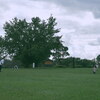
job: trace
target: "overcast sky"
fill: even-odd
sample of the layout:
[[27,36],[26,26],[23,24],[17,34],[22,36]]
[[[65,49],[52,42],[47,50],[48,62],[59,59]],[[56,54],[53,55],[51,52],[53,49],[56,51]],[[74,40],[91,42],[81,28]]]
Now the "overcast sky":
[[69,49],[70,56],[78,57],[83,58],[91,59],[95,58],[99,53],[100,55],[100,0],[0,0],[0,35],[4,35],[3,26],[3,24],[7,21],[12,20],[12,18],[17,17],[21,19],[25,18],[29,21],[32,17],[36,17],[37,16],[45,20],[49,18],[51,14],[57,19],[58,26],[56,27],[61,28],[60,35],[63,35],[62,40],[64,41],[64,45],[66,45]]

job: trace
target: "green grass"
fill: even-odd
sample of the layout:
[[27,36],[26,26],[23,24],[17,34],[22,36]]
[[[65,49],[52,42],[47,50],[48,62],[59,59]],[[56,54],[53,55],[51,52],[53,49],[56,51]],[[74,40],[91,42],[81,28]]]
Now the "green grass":
[[96,74],[92,74],[92,70],[88,68],[87,69],[79,68],[72,69],[68,68],[56,68],[54,69],[20,69],[16,70],[12,69],[3,69],[1,73],[0,71],[0,100],[100,100],[100,73],[99,68]]

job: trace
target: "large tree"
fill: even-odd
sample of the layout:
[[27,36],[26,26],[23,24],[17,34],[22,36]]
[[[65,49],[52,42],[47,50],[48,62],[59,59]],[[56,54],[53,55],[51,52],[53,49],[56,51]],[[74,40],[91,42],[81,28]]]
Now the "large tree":
[[[42,20],[38,17],[33,17],[31,20],[31,22],[27,22],[26,19],[21,20],[17,18],[12,19],[12,21],[7,22],[4,24],[5,36],[4,38],[5,42],[5,47],[9,55],[10,55],[14,58],[12,59],[17,59],[19,60],[26,65],[26,67],[34,62],[36,63],[36,65],[40,63],[44,60],[48,59],[52,53],[53,50],[58,49],[56,50],[61,50],[62,47],[63,48],[65,48],[62,43],[61,38],[61,37],[56,35],[59,31],[59,29],[55,28],[56,24],[57,26],[56,19],[51,16],[45,21],[46,20]],[[64,52],[67,52],[68,49],[67,48]],[[62,51],[64,50],[62,48]]]

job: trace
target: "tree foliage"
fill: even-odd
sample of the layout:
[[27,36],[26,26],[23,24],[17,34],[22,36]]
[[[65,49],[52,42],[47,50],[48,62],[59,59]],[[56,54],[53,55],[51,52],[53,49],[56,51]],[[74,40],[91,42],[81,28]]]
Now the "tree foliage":
[[97,61],[98,66],[100,67],[100,54],[99,54],[96,59]]
[[[63,59],[60,60],[60,65],[64,66],[65,67],[70,67],[73,68],[71,67],[76,68],[89,68],[93,67],[94,63],[92,60],[84,59],[73,57],[67,57],[69,58]],[[74,58],[74,67],[73,64],[73,59]]]
[[0,60],[5,58],[7,55],[7,54],[4,44],[5,44],[4,39],[1,35],[0,38]]
[[[17,59],[19,60],[26,65],[26,67],[34,62],[37,64],[41,63],[42,61],[47,59],[53,54],[52,51],[58,50],[59,52],[60,53],[65,54],[65,51],[67,55],[67,52],[68,48],[64,46],[63,45],[61,40],[61,36],[57,36],[56,33],[58,33],[60,30],[54,27],[57,25],[56,19],[51,16],[46,20],[48,21],[42,20],[38,17],[33,17],[31,20],[31,22],[27,22],[26,19],[21,20],[17,18],[12,19],[12,21],[7,22],[4,24],[5,36],[4,38],[5,42],[5,47],[9,55],[13,57],[13,59]],[[55,52],[55,57],[57,55]],[[60,56],[62,56],[61,54]]]

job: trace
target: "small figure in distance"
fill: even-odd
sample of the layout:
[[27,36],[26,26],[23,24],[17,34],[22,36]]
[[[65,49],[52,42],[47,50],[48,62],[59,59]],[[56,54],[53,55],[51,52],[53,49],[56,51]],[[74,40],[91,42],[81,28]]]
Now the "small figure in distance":
[[4,59],[5,59],[7,55],[6,55],[3,57],[0,56],[0,73],[2,69],[2,64],[4,63]]
[[0,63],[0,73],[2,68],[1,60]]
[[4,61],[2,60],[0,60],[0,73],[2,69],[2,65]]
[[93,74],[96,74],[97,66],[96,68],[96,64],[93,68]]
[[14,69],[18,69],[18,66],[16,65],[15,64]]

